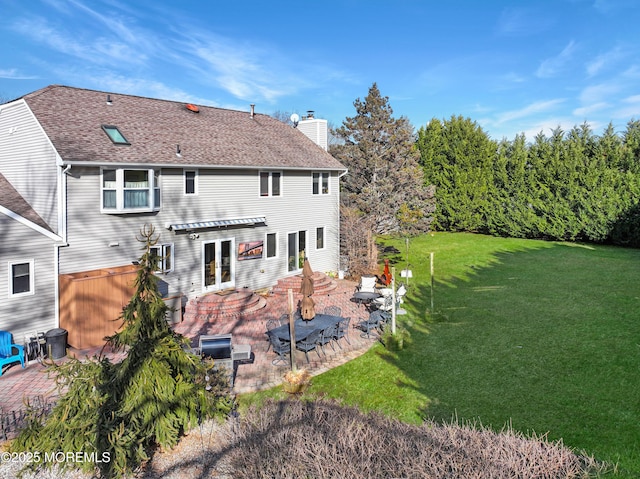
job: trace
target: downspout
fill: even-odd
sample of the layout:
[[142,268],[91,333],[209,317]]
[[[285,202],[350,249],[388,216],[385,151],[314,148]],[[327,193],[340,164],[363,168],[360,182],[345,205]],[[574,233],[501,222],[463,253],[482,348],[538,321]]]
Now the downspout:
[[60,290],[59,285],[60,263],[60,248],[68,246],[67,237],[67,207],[66,196],[67,186],[66,177],[72,166],[71,164],[64,165],[58,155],[58,166],[61,168],[58,170],[57,193],[58,217],[58,234],[62,239],[62,243],[54,244],[54,280],[55,324],[56,329],[60,327],[60,313],[59,309],[60,303]]
[[[338,189],[337,201],[338,213],[337,227],[338,233],[338,262],[337,269],[339,276],[341,271],[340,267],[342,266],[340,263],[341,254],[340,248],[341,226],[341,213],[340,208],[341,210],[340,199],[340,187]],[[348,168],[338,175],[338,180],[339,180],[348,173]],[[339,187],[339,183],[338,186]]]
[[57,234],[62,238],[64,245],[67,245],[67,199],[66,201],[67,185],[66,178],[72,166],[71,164],[65,164],[57,154],[57,164],[60,168],[58,171],[57,187],[58,189],[57,193],[58,225],[58,229]]

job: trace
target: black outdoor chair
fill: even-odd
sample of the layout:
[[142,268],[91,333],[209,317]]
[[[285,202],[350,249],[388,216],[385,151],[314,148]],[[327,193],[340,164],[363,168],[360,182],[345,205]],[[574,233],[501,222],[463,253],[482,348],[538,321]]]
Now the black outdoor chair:
[[269,339],[269,332],[273,329],[280,326],[281,324],[279,320],[274,319],[270,319],[266,321],[266,331],[267,339],[269,342],[268,349],[267,347],[267,352],[269,351],[272,345]]
[[346,317],[338,323],[335,332],[334,339],[336,340],[336,344],[342,349],[342,347],[340,344],[340,339],[344,338],[350,346],[350,341],[348,337],[349,327],[351,319],[350,317]]
[[333,325],[322,330],[320,337],[318,341],[324,355],[326,356],[326,353],[324,347],[327,343],[331,346],[333,351],[335,351],[335,348],[332,343],[334,339],[336,334],[336,330],[338,323]]
[[333,305],[331,305],[324,308],[323,313],[324,314],[332,316],[336,316],[338,317],[342,316],[342,312],[340,307]]
[[379,310],[375,310],[369,314],[369,318],[362,321],[356,327],[362,331],[361,336],[362,337],[370,338],[371,332],[377,329],[381,330],[383,326],[384,318],[383,312]]
[[269,336],[270,345],[273,350],[278,356],[271,362],[275,365],[282,362],[286,363],[287,361],[286,355],[290,353],[290,342],[282,340],[275,335],[270,332],[267,332],[268,338]]
[[309,362],[308,352],[315,349],[320,359],[321,359],[320,352],[318,351],[318,347],[322,330],[316,329],[305,338],[301,340],[296,342],[296,348],[299,350],[304,351],[307,362]]

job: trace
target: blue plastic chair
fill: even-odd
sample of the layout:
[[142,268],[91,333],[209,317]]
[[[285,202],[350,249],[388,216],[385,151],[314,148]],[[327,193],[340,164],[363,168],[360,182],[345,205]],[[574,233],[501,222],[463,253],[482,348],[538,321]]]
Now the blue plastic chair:
[[[11,364],[19,361],[24,369],[25,368],[24,351],[23,346],[12,343],[12,334],[6,331],[0,331],[0,377],[2,374],[2,367],[7,364]],[[17,349],[17,353],[13,352]]]

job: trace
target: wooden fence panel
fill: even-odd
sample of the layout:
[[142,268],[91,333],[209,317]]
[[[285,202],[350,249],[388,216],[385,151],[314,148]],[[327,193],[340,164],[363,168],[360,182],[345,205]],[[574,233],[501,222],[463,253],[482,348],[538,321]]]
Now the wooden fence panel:
[[68,330],[68,344],[72,347],[78,349],[84,349],[103,346],[105,336],[111,335],[118,331],[122,324],[119,318],[123,308],[129,301],[135,291],[133,285],[137,269],[133,264],[125,266],[60,275],[60,327]]

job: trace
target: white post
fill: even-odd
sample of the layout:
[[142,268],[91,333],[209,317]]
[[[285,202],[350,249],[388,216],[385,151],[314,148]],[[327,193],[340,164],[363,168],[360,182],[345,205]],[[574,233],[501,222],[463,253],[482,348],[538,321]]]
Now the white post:
[[295,340],[295,330],[294,307],[294,301],[292,289],[288,289],[289,315],[290,337],[290,354],[291,370],[295,372],[296,370],[295,353],[296,349]]
[[430,289],[431,297],[431,314],[435,313],[434,312],[434,252],[430,252],[430,277],[431,285]]
[[391,283],[392,291],[392,319],[391,323],[392,327],[392,334],[395,335],[396,333],[396,297],[395,276],[396,272],[394,267],[392,267],[392,279]]

